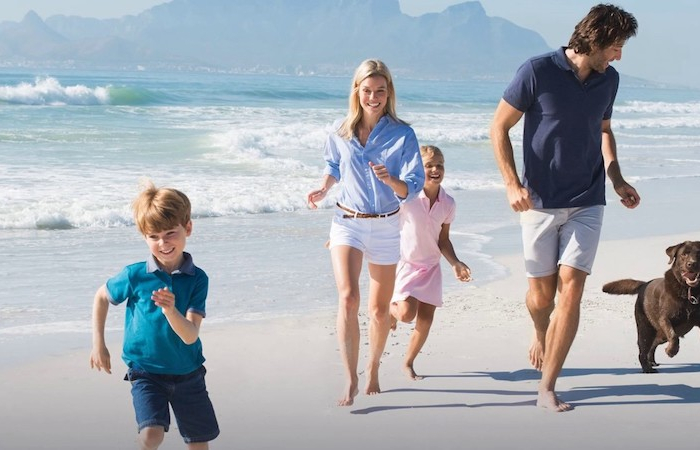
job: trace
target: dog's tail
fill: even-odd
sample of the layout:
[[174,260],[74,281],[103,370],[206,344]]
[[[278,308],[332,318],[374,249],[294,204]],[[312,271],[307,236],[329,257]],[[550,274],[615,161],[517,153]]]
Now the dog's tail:
[[641,287],[647,283],[647,282],[631,279],[623,279],[619,280],[610,282],[603,285],[602,291],[609,294],[620,295],[636,295]]

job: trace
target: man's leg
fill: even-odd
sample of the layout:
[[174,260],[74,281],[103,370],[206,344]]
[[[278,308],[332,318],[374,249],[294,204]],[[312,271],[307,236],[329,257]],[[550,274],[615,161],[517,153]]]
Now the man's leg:
[[545,350],[542,371],[542,376],[539,387],[537,405],[555,411],[566,411],[572,409],[571,405],[560,401],[555,393],[555,385],[564,363],[575,337],[579,323],[581,301],[587,273],[563,264],[559,270],[559,292],[557,306],[546,333]]
[[536,370],[541,371],[545,353],[547,330],[550,324],[550,317],[555,305],[555,296],[557,288],[557,273],[548,276],[533,278],[528,278],[529,289],[526,295],[526,304],[534,325],[534,333],[529,353],[530,362]]

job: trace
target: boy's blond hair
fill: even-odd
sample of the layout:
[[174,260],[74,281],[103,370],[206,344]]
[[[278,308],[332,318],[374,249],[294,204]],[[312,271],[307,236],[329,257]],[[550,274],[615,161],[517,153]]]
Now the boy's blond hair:
[[191,204],[187,196],[180,191],[172,188],[158,188],[150,181],[146,181],[143,189],[132,205],[136,225],[139,231],[143,234],[166,231],[175,228],[179,225],[187,226],[191,217]]
[[435,156],[439,156],[443,158],[444,160],[444,155],[440,149],[436,146],[430,145],[422,145],[420,148],[420,153],[422,158],[429,158]]

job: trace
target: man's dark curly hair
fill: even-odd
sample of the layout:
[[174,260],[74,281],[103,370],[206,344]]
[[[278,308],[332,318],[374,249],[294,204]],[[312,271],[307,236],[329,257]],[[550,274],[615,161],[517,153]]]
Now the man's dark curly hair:
[[618,44],[623,44],[631,37],[636,35],[637,29],[637,22],[634,16],[618,7],[610,4],[598,4],[592,8],[586,16],[577,24],[567,46],[579,54],[589,55],[593,49],[603,49]]

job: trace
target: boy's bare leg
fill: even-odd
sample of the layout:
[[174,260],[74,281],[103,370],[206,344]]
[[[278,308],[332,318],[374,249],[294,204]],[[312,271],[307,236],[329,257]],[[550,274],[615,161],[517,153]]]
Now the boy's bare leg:
[[338,401],[338,406],[349,406],[354,403],[354,399],[359,391],[357,370],[358,366],[360,333],[358,315],[360,302],[359,285],[359,276],[361,271],[363,254],[359,250],[346,246],[338,246],[331,249],[331,253],[335,278],[339,297],[339,302],[336,326],[341,357],[345,370],[345,374],[347,381],[341,397]]
[[208,442],[199,442],[197,443],[188,443],[187,446],[188,450],[208,450],[209,448]]
[[154,450],[158,448],[163,441],[165,432],[163,427],[159,426],[155,426],[151,427],[146,427],[142,429],[139,433],[139,444],[141,450]]
[[414,369],[414,361],[420,352],[428,337],[433,320],[436,307],[429,304],[418,302],[418,304],[415,327],[411,335],[404,363],[403,371],[407,375],[409,379],[416,380],[421,380],[425,377],[417,375]]
[[367,369],[367,380],[365,393],[369,395],[377,394],[381,392],[379,384],[379,369],[381,357],[384,351],[390,328],[390,303],[394,287],[396,265],[378,265],[369,263],[370,278],[369,311],[370,320],[369,329],[369,351]]
[[529,360],[531,364],[536,370],[541,371],[545,355],[546,341],[547,330],[550,324],[550,317],[554,308],[557,283],[557,273],[549,276],[536,278],[528,278],[528,282],[529,288],[526,295],[526,305],[532,319],[534,327],[533,339],[529,351]]
[[561,266],[559,271],[560,281],[560,288],[558,304],[554,315],[549,326],[546,338],[546,351],[543,364],[542,375],[538,391],[537,405],[556,412],[568,411],[573,408],[570,404],[560,401],[555,392],[555,385],[569,351],[576,335],[580,317],[580,307],[585,281],[587,276],[585,272],[566,266]]

